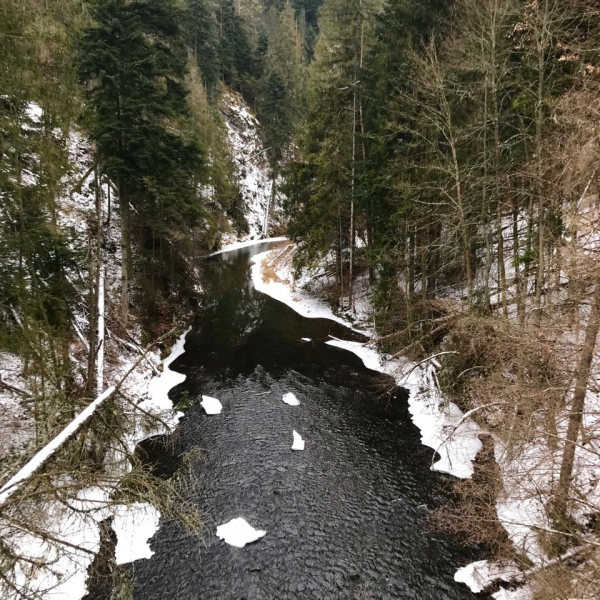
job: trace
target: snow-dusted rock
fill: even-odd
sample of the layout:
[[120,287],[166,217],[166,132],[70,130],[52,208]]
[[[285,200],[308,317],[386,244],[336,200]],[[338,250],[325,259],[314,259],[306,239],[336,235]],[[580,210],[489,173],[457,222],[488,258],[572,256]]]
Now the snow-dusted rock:
[[222,413],[222,404],[218,399],[207,396],[202,396],[203,400],[202,399],[201,405],[204,409],[207,415],[216,415]]
[[296,406],[300,405],[300,401],[298,399],[293,393],[289,392],[289,393],[285,394],[282,399],[284,403],[285,403],[291,406]]
[[225,524],[217,527],[216,535],[230,545],[237,548],[242,548],[246,545],[255,541],[265,536],[267,531],[261,530],[256,530],[242,518],[236,518]]
[[305,446],[305,442],[299,434],[294,430],[293,433],[293,444],[291,448],[293,450],[300,451],[304,450]]

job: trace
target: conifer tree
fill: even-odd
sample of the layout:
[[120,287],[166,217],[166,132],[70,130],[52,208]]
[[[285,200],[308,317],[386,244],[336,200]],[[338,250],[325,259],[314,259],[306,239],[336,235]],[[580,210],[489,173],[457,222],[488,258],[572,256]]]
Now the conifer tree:
[[202,75],[203,82],[210,94],[214,93],[215,88],[221,76],[221,70],[219,58],[219,24],[217,20],[217,10],[218,6],[216,0],[187,0],[185,16],[185,25],[186,41],[196,61]]
[[[102,2],[95,0],[92,6],[93,25],[85,34],[80,47],[80,71],[82,79],[89,86],[90,132],[97,145],[97,151],[102,170],[116,185],[118,191],[122,233],[122,283],[121,316],[126,323],[129,307],[129,289],[132,279],[132,228],[149,239],[153,259],[158,252],[159,269],[165,268],[168,233],[173,227],[183,227],[197,217],[198,209],[192,175],[199,164],[199,148],[193,137],[184,130],[177,132],[171,126],[184,121],[187,113],[185,84],[186,56],[179,25],[181,18],[173,3],[160,0],[143,0],[132,2],[113,0]],[[130,206],[135,208],[139,216],[139,222],[132,223]]]
[[[302,169],[304,173],[314,172],[314,193],[309,202],[298,201],[304,191],[295,190],[293,186],[288,188],[294,210],[290,230],[292,234],[311,241],[303,245],[298,255],[298,266],[311,264],[327,253],[335,243],[340,297],[344,297],[347,283],[350,309],[353,303],[352,278],[347,271],[352,270],[356,222],[355,204],[357,187],[357,139],[360,129],[360,110],[361,102],[360,77],[364,56],[373,39],[375,19],[383,4],[377,0],[354,0],[347,2],[327,0],[321,9],[320,33],[315,50],[315,59],[310,68],[310,87],[307,130],[303,133],[305,161],[314,164],[312,169]],[[349,265],[344,258],[345,248],[349,248]]]

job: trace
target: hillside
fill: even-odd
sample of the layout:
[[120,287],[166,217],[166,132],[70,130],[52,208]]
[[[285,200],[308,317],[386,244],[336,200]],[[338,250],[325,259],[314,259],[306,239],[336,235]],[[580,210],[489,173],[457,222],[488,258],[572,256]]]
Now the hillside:
[[[158,477],[139,455],[138,443],[158,436],[175,443],[184,413],[197,417],[197,397],[171,390],[187,378],[168,367],[201,332],[206,314],[228,315],[221,325],[229,342],[194,366],[203,376],[219,362],[251,360],[245,345],[254,334],[281,344],[267,397],[294,368],[285,359],[336,361],[351,390],[360,365],[395,387],[379,395],[403,406],[401,420],[418,429],[443,501],[432,492],[416,521],[433,543],[438,535],[475,557],[446,584],[455,598],[492,597],[497,600],[584,600],[600,596],[600,394],[600,272],[597,265],[600,242],[600,10],[593,0],[53,0],[45,2],[5,0],[0,8],[0,480],[0,595],[9,598],[78,598],[107,586],[120,598],[135,597],[135,572],[125,565],[155,556],[149,541],[169,519],[197,534],[201,521],[192,472],[197,443],[175,477]],[[342,570],[345,583],[368,598],[368,576]],[[277,246],[245,263],[245,253],[226,254],[267,240]],[[295,313],[274,309],[272,322],[258,292],[273,298]],[[230,315],[215,272],[238,305],[239,315]],[[314,339],[295,332],[316,329],[326,319],[329,333]],[[216,265],[236,265],[238,279]],[[389,564],[394,582],[401,562]]]

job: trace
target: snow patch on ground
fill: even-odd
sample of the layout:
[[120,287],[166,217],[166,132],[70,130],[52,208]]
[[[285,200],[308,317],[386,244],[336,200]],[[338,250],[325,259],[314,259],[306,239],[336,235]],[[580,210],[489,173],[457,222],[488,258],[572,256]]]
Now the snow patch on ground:
[[454,577],[455,581],[466,585],[475,593],[480,593],[488,586],[490,581],[495,581],[500,580],[507,582],[519,577],[521,573],[517,566],[513,563],[499,564],[501,563],[492,563],[487,560],[482,560],[470,564],[458,570]]
[[348,321],[334,314],[331,308],[327,303],[302,289],[300,285],[294,284],[293,274],[290,267],[275,270],[275,266],[282,253],[289,251],[294,246],[287,246],[280,250],[271,250],[252,257],[252,278],[255,289],[287,305],[305,318],[322,318],[332,320],[351,328]]
[[117,537],[117,544],[115,552],[116,563],[120,565],[129,563],[137,560],[150,558],[154,553],[150,548],[148,541],[153,537],[158,530],[161,513],[149,503],[135,503],[127,506],[116,506],[113,512],[114,516],[112,523],[112,527]]
[[263,530],[256,530],[242,518],[236,518],[225,524],[217,527],[216,535],[227,544],[237,548],[243,548],[248,544],[252,543],[265,536],[267,532]]
[[0,436],[2,440],[0,447],[0,482],[11,469],[11,465],[34,441],[34,422],[29,412],[22,403],[23,395],[15,390],[20,390],[27,393],[26,382],[22,376],[23,362],[18,356],[5,352],[0,352]]

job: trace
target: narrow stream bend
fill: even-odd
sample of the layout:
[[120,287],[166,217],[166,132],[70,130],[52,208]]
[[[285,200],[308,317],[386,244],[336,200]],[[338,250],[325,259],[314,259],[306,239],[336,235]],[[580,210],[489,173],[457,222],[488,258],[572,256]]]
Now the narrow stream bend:
[[[164,524],[151,543],[155,556],[132,564],[136,600],[192,600],[378,599],[453,600],[475,598],[465,587],[453,581],[454,571],[468,558],[447,539],[429,532],[424,522],[428,507],[436,502],[436,487],[440,476],[430,472],[431,451],[420,445],[418,432],[410,421],[404,390],[391,390],[392,381],[366,369],[356,356],[325,344],[328,334],[347,339],[357,339],[349,330],[324,319],[304,319],[286,306],[255,291],[250,280],[250,256],[266,248],[254,247],[209,260],[209,286],[201,322],[187,337],[186,352],[173,366],[189,377],[175,392],[187,391],[194,404],[180,424],[179,453],[200,446],[204,456],[194,467],[198,482],[191,499],[199,506],[205,521],[204,536],[198,540],[173,523]],[[256,528],[268,531],[265,537],[242,549],[232,548],[215,536],[216,527],[241,516]],[[221,399],[223,414],[209,417],[199,405],[202,394]],[[304,452],[291,452],[293,429],[307,441]],[[284,404],[281,397],[292,391],[302,403],[298,408]]]

